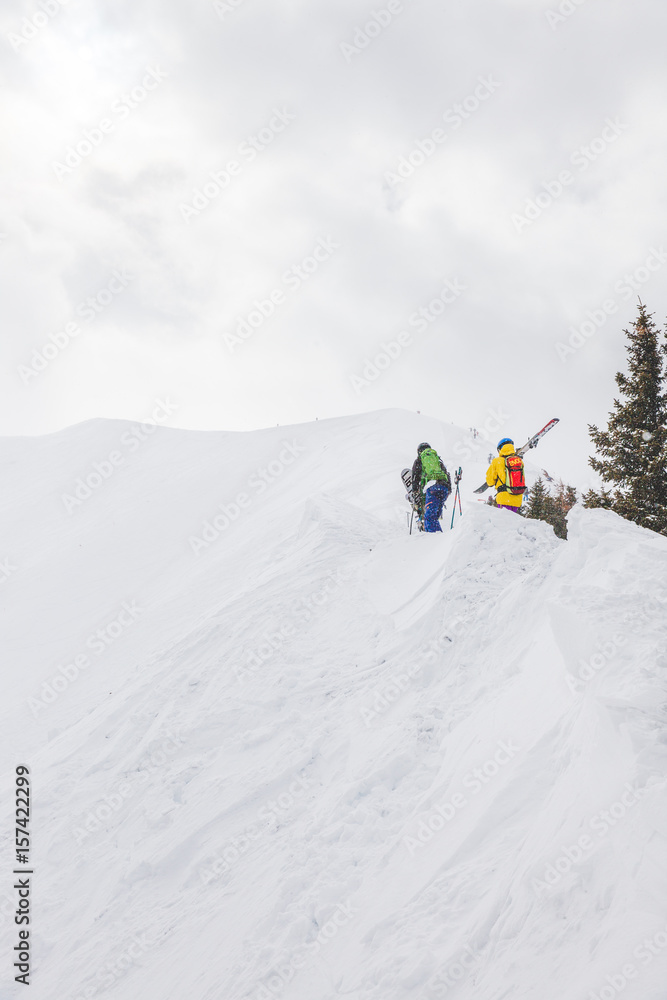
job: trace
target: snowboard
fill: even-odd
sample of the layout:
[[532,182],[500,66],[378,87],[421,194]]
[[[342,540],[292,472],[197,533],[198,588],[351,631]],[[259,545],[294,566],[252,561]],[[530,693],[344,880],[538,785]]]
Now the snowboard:
[[414,496],[412,492],[411,471],[409,468],[404,468],[401,473],[401,478],[406,489],[406,499],[411,503],[409,504],[414,505]]
[[[554,418],[538,432],[534,435],[520,448],[515,453],[521,457],[529,450],[537,446],[542,437],[558,423],[560,418]],[[474,493],[479,494],[483,493],[491,487],[485,482],[482,486],[474,490]]]
[[411,473],[411,469],[407,468],[402,470],[401,477],[403,483],[406,489],[406,499],[410,504],[414,512],[417,512],[418,522],[418,529],[423,532],[423,524],[422,519],[415,505],[415,498],[412,488]]

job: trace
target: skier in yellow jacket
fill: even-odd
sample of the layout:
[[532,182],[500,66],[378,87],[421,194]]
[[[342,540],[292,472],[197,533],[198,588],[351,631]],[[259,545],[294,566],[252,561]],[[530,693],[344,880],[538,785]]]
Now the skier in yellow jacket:
[[507,484],[506,458],[515,454],[514,443],[510,438],[503,438],[497,445],[498,456],[492,459],[486,475],[487,486],[496,487],[496,504],[500,507],[511,510],[518,513],[523,501],[523,495],[509,493],[503,487]]

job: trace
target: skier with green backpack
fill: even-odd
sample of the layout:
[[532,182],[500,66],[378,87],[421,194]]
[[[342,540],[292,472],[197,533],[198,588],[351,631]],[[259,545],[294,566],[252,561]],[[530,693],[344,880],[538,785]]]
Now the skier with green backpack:
[[423,520],[423,525],[426,532],[442,531],[439,521],[447,498],[451,491],[451,480],[446,468],[437,453],[426,441],[418,445],[418,454],[411,471],[411,482],[417,508]]

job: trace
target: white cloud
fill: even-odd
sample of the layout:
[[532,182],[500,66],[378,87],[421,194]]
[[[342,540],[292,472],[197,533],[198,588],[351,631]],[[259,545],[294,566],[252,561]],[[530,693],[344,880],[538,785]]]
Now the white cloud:
[[[624,360],[620,330],[633,319],[632,301],[567,365],[559,364],[553,345],[663,238],[666,228],[663,44],[667,12],[658,0],[631,8],[587,2],[554,31],[544,18],[549,4],[491,2],[451,9],[403,0],[403,11],[347,64],[339,47],[383,5],[346,2],[322,10],[308,2],[247,0],[220,18],[212,3],[99,2],[93,9],[72,0],[16,52],[8,42],[1,77],[4,94],[0,255],[5,319],[0,432],[34,434],[99,415],[136,418],[158,390],[180,400],[179,421],[189,426],[233,428],[314,418],[359,408],[348,377],[377,343],[393,335],[446,277],[460,276],[470,286],[463,305],[433,330],[365,395],[362,406],[407,406],[470,425],[518,378],[517,418],[527,433],[544,418],[560,414],[563,475],[581,475],[588,446],[585,422],[603,419],[613,396],[613,374]],[[237,354],[226,351],[220,337],[328,233],[342,248]],[[129,268],[137,277],[86,333],[28,387],[17,376],[17,366],[76,313],[77,304],[103,287],[115,268]],[[179,207],[238,154],[240,144],[267,127],[278,107],[296,116],[188,225]],[[510,218],[568,166],[575,181],[520,235]],[[400,187],[389,188],[384,175],[437,127],[447,130],[447,139]],[[629,128],[583,172],[572,165],[571,156],[617,115]],[[106,118],[114,127],[59,181],[52,166]],[[456,128],[442,118],[490,75],[502,85]],[[18,3],[1,14],[0,35],[14,32],[40,7]],[[642,294],[660,322],[667,314],[665,282],[656,276]],[[138,89],[156,66],[165,77],[144,97]]]

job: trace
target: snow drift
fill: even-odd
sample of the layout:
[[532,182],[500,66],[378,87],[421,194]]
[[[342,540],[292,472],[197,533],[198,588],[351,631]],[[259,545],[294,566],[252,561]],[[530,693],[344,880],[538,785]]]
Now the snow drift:
[[[34,888],[31,929],[33,999],[268,1000],[429,1000],[436,997],[528,1000],[664,1000],[667,968],[667,811],[664,798],[667,540],[602,511],[572,510],[566,543],[545,524],[488,508],[471,495],[484,473],[488,444],[454,427],[400,410],[245,434],[199,433],[97,420],[42,439],[4,439],[2,508],[3,792],[10,817],[15,765],[31,767]],[[438,536],[408,535],[400,473],[426,438],[452,468],[464,461],[464,515]],[[2,950],[7,971],[16,945],[13,832],[3,824]],[[10,969],[0,990],[2,999],[22,995]]]

